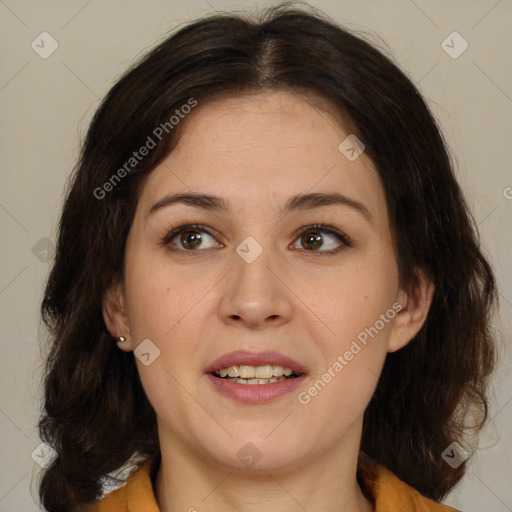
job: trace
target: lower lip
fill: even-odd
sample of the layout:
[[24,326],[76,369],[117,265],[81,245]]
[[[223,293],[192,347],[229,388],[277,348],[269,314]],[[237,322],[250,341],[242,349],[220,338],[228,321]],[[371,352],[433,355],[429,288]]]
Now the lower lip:
[[230,398],[243,403],[254,404],[275,400],[295,390],[306,378],[305,373],[295,378],[273,383],[265,384],[241,384],[229,381],[225,379],[215,377],[211,374],[206,374],[206,376],[218,392]]

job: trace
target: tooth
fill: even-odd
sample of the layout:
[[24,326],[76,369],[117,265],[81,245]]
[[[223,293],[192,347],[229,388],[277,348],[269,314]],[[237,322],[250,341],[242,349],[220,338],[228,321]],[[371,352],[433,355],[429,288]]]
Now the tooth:
[[255,375],[256,378],[265,379],[272,377],[273,373],[273,367],[270,365],[261,365],[263,366],[258,366],[256,370]]
[[229,376],[230,377],[238,377],[239,375],[238,367],[236,366],[230,366],[227,371],[227,373]]
[[254,378],[255,374],[255,369],[253,366],[241,365],[239,367],[239,376],[243,378],[250,379]]
[[262,378],[246,379],[238,377],[239,378],[233,378],[229,376],[225,379],[231,382],[247,385],[254,385],[256,384],[263,385],[271,383],[280,382],[287,380],[285,376],[277,377],[271,377],[270,379]]
[[274,365],[273,368],[273,376],[276,377],[281,377],[284,373],[284,369],[282,366],[278,365]]
[[[293,371],[289,368],[278,365],[271,365],[265,364],[257,367],[246,365],[236,365],[219,369],[215,373],[222,378],[225,378],[233,382],[247,383],[247,380],[253,379],[258,380],[264,379],[264,383],[279,382],[292,375]],[[273,380],[269,381],[269,379],[277,379]]]

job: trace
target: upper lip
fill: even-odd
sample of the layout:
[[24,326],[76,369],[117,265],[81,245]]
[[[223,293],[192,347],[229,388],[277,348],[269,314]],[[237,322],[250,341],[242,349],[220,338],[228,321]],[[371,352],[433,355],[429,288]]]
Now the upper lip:
[[204,369],[204,373],[210,373],[232,366],[246,365],[251,366],[274,365],[278,365],[289,368],[295,373],[299,374],[303,374],[307,373],[307,368],[291,358],[277,352],[272,351],[264,352],[252,352],[243,350],[239,350],[222,355]]

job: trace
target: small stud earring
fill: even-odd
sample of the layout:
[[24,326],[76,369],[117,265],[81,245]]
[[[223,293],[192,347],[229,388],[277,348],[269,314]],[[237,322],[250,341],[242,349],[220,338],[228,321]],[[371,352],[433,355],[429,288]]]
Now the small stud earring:
[[127,340],[126,339],[126,338],[122,336],[120,336],[117,340],[118,342],[122,343]]

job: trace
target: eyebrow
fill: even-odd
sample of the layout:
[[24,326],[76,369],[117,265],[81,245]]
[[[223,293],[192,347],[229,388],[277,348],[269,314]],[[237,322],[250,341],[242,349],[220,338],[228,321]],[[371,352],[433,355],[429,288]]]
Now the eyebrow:
[[[354,210],[363,216],[368,222],[373,223],[374,219],[368,208],[363,203],[339,193],[308,193],[293,195],[280,210],[280,215],[285,215],[296,210],[307,210],[325,206],[336,205],[340,205],[348,207]],[[167,195],[152,205],[147,215],[148,216],[163,208],[175,204],[183,204],[207,211],[222,213],[226,213],[230,211],[230,206],[228,201],[221,197],[214,195],[190,192],[192,193],[179,193]]]

